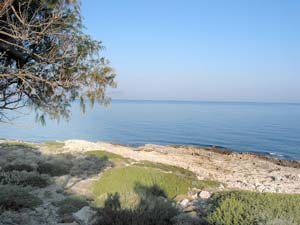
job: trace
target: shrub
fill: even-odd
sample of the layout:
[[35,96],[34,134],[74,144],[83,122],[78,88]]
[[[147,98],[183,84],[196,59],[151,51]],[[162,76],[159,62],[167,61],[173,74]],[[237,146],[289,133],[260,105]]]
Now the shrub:
[[292,194],[283,194],[261,193],[241,191],[235,191],[233,192],[226,192],[214,194],[212,198],[212,205],[207,216],[207,220],[210,224],[225,225],[239,225],[241,224],[245,225],[262,224],[275,224],[280,221],[284,221],[288,224],[300,224],[300,195]]
[[35,170],[36,169],[32,166],[28,164],[10,164],[5,166],[4,166],[3,170],[7,172],[10,171],[25,171],[30,172]]
[[41,204],[42,202],[40,199],[29,193],[29,189],[27,188],[22,187],[14,185],[0,185],[0,211],[4,211],[8,210],[17,211],[23,208],[34,208]]
[[14,211],[5,211],[0,214],[0,224],[3,225],[31,225],[32,223],[32,219],[31,221],[30,215],[26,215],[26,216],[23,214],[20,215],[20,212]]
[[58,212],[62,219],[61,223],[62,222],[72,222],[73,220],[72,214],[80,210],[82,207],[86,206],[90,205],[89,204],[86,198],[79,196],[70,196],[65,199],[55,204],[58,208],[59,206]]
[[60,159],[56,159],[58,160],[43,161],[39,162],[38,165],[37,171],[42,174],[48,174],[51,176],[61,176],[69,173],[72,166],[70,162],[65,161],[67,160]]
[[46,175],[42,175],[35,172],[31,172],[21,171],[22,172],[16,171],[12,171],[10,172],[1,172],[0,175],[0,184],[5,185],[5,184],[9,184],[25,186],[29,186],[42,188],[47,186],[50,184],[50,180],[48,176]]
[[99,158],[95,156],[91,155],[87,155],[89,156],[83,156],[78,158],[74,160],[73,161],[74,166],[73,166],[71,171],[70,172],[71,175],[74,176],[80,177],[96,175],[97,174],[107,166],[112,163],[109,163],[107,159],[108,158]]
[[172,202],[162,198],[158,198],[153,196],[143,199],[137,207],[133,209],[122,209],[120,206],[120,202],[118,203],[119,199],[119,195],[117,193],[110,196],[105,203],[105,207],[98,210],[98,217],[97,221],[95,225],[105,224],[114,225],[169,225],[173,224],[172,219],[179,214],[179,212],[176,207],[173,206]]
[[172,218],[172,224],[175,225],[208,225],[203,220],[197,217],[190,215],[186,213],[182,213]]
[[45,175],[46,174],[30,173],[21,183],[21,185],[25,186],[29,186],[42,188],[48,186],[50,184],[50,180],[49,176]]

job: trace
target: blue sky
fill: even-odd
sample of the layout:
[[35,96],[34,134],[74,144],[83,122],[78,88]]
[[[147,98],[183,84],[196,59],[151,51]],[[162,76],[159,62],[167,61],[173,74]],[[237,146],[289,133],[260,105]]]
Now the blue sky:
[[87,30],[95,39],[103,41],[106,49],[103,53],[111,62],[118,74],[118,88],[109,92],[113,98],[126,99],[144,99],[226,101],[292,102],[300,102],[300,1],[264,0],[225,0],[185,0],[82,0],[82,10]]

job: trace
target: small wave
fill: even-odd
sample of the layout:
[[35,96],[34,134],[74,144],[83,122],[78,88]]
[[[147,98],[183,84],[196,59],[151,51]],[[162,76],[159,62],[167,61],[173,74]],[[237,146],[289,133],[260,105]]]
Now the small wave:
[[288,156],[281,153],[275,152],[267,152],[267,155],[269,155],[276,158],[283,159],[287,159],[285,160],[290,159],[292,158]]

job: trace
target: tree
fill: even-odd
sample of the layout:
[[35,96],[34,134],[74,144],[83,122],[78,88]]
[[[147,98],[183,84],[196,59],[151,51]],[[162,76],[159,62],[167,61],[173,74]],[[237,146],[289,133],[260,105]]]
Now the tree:
[[99,54],[103,47],[101,42],[94,40],[88,35],[84,34],[84,28],[80,11],[80,2],[73,0],[0,0],[0,117],[2,121],[8,119],[7,110],[14,110],[26,106],[33,107],[36,111],[39,119],[43,122],[46,116],[53,118],[67,118],[70,113],[69,106],[75,99],[79,99],[83,110],[85,110],[85,100],[89,100],[93,105],[96,101],[100,103],[106,103],[110,100],[105,94],[106,88],[115,86],[115,75],[107,60]]

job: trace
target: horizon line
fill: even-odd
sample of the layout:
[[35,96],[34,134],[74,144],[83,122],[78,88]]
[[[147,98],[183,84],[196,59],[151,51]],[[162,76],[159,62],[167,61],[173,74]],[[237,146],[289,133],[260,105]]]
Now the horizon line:
[[268,101],[248,101],[230,100],[193,100],[185,99],[181,100],[171,99],[133,99],[111,98],[112,101],[140,101],[159,102],[190,102],[209,103],[239,103],[258,104],[290,104],[299,105],[300,103],[300,102],[292,102]]

